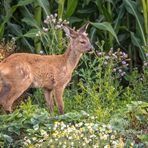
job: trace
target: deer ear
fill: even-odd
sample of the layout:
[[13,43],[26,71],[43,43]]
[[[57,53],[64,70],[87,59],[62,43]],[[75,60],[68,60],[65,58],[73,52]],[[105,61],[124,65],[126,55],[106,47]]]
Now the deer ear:
[[81,33],[87,32],[86,31],[88,27],[89,23],[88,23],[86,24],[85,24],[80,28],[78,32]]
[[73,29],[71,29],[71,28],[67,26],[63,26],[63,29],[66,34],[67,37],[71,38],[75,38],[77,34],[77,32]]

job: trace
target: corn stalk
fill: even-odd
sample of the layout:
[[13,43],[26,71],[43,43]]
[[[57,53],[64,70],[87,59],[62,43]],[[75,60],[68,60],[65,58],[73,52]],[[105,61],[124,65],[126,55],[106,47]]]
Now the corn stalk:
[[[41,26],[41,20],[42,22],[41,18],[42,12],[42,8],[38,5],[33,4],[35,5],[34,8],[34,17],[36,21],[38,26]],[[35,50],[36,53],[39,53],[41,49],[41,43],[39,39],[35,38],[34,40]]]
[[[65,0],[58,0],[58,17],[59,19],[63,19],[64,7]],[[61,49],[62,49],[62,31],[58,31],[58,48]]]
[[141,3],[142,1],[143,15],[144,19],[144,23],[146,38],[146,44],[147,42],[146,49],[147,53],[148,51],[148,0],[142,0]]

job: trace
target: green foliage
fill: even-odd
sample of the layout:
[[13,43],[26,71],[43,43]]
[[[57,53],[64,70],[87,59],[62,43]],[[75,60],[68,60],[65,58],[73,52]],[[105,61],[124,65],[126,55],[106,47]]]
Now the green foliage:
[[127,139],[132,141],[134,138],[146,144],[146,145],[148,144],[146,140],[148,135],[147,136],[147,131],[148,113],[148,103],[146,102],[138,101],[134,101],[130,103],[132,104],[127,104],[126,107],[121,110],[118,111],[111,119],[110,123],[114,129],[118,131]]
[[[77,69],[73,75],[73,79],[64,94],[65,108],[66,115],[57,116],[57,110],[54,111],[54,115],[49,115],[42,90],[38,90],[29,98],[27,102],[22,104],[20,108],[15,110],[12,114],[6,115],[7,114],[0,115],[0,147],[49,147],[58,147],[65,146],[70,147],[74,146],[79,147],[90,147],[93,145],[97,147],[135,147],[142,148],[148,145],[147,140],[147,122],[148,117],[147,110],[148,106],[147,102],[148,94],[148,74],[146,54],[148,45],[148,31],[147,27],[148,21],[147,15],[148,4],[146,0],[139,1],[127,0],[105,1],[107,0],[61,0],[57,1],[39,0],[4,0],[0,2],[0,39],[5,38],[6,43],[13,37],[15,37],[18,51],[20,50],[44,54],[61,54],[66,47],[67,38],[63,38],[62,31],[60,28],[65,19],[69,20],[71,26],[81,27],[85,22],[91,22],[88,30],[90,38],[93,44],[97,44],[95,53],[91,55],[84,55]],[[130,65],[138,63],[140,59],[145,67],[141,67],[143,74],[141,74]],[[127,55],[117,48],[120,46],[130,56],[130,60]],[[113,53],[112,47],[117,50]],[[108,125],[109,120],[111,125]],[[100,121],[107,124],[100,123]]]
[[[8,38],[12,36],[16,37],[18,46],[18,50],[22,49],[26,49],[29,51],[39,53],[41,49],[47,48],[41,42],[40,40],[35,38],[36,31],[41,29],[44,26],[42,22],[48,15],[55,12],[58,14],[58,18],[66,19],[70,20],[70,24],[77,27],[81,25],[86,22],[93,22],[89,29],[90,37],[93,43],[97,41],[105,40],[105,50],[107,50],[114,46],[116,47],[120,46],[130,54],[131,58],[137,61],[139,60],[138,57],[140,55],[141,60],[145,60],[145,52],[147,52],[147,47],[148,41],[147,32],[147,10],[148,8],[146,0],[142,0],[140,3],[138,0],[134,1],[130,0],[118,0],[114,2],[113,1],[99,0],[89,0],[85,1],[81,0],[66,0],[53,1],[43,0],[21,0],[17,1],[7,0],[9,1],[3,0],[0,4],[1,10],[0,36],[0,40],[4,37]],[[58,43],[58,48],[64,48],[62,45],[62,33],[60,30],[57,37]],[[25,24],[23,20],[30,20],[29,23],[25,22]]]
[[[77,147],[92,147],[92,145],[99,147],[121,147],[131,145],[136,147],[135,138],[131,139],[127,136],[128,132],[124,133],[115,122],[120,122],[120,119],[123,118],[123,124],[125,119],[130,123],[128,127],[133,125],[133,121],[135,124],[135,118],[138,123],[138,128],[132,127],[132,128],[137,130],[141,126],[146,127],[147,118],[142,118],[142,116],[147,116],[147,110],[148,104],[143,102],[134,102],[128,105],[120,115],[117,121],[114,118],[118,116],[113,117],[111,124],[105,124],[98,122],[98,118],[87,113],[83,111],[77,112],[70,112],[66,114],[58,116],[51,116],[45,109],[41,108],[37,105],[33,105],[30,98],[27,102],[22,104],[19,110],[15,110],[12,114],[8,115],[0,115],[0,120],[1,124],[0,131],[0,146],[3,147],[46,147],[50,146],[55,147],[59,147],[63,146],[70,147],[72,146]],[[145,134],[138,134],[137,136],[142,142],[146,144],[146,138],[147,138]],[[138,145],[142,147],[145,144],[139,143]],[[124,135],[125,139],[124,140],[120,137]]]

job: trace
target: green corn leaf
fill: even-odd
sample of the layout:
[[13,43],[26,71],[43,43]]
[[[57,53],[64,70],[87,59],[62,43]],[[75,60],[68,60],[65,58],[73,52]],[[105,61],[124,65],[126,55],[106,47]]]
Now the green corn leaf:
[[133,32],[130,32],[131,36],[131,38],[133,45],[134,45],[139,48],[140,52],[140,55],[143,60],[145,60],[145,56],[144,51],[140,43],[140,38],[139,40]]
[[50,8],[48,0],[37,0],[39,4],[40,7],[42,7],[46,15],[47,15],[51,14],[49,12],[49,8]]
[[26,17],[22,19],[22,22],[24,22],[29,25],[33,27],[37,27],[35,28],[40,29],[37,22],[36,21],[36,20],[31,17]]
[[20,0],[17,5],[18,6],[24,6],[30,4],[36,0]]
[[118,44],[120,44],[116,34],[113,28],[109,22],[104,22],[100,23],[90,23],[98,29],[107,31],[111,33],[116,40]]
[[78,2],[78,0],[68,0],[67,2],[67,6],[66,17],[70,17],[74,12],[77,6]]
[[136,2],[129,0],[125,0],[122,2],[124,2],[126,9],[126,10],[136,18],[137,23],[140,33],[142,40],[144,45],[146,45],[146,41],[143,28],[144,28],[142,24],[141,23],[140,17],[141,19],[142,17],[138,11],[138,9],[136,8],[138,8],[136,4]]

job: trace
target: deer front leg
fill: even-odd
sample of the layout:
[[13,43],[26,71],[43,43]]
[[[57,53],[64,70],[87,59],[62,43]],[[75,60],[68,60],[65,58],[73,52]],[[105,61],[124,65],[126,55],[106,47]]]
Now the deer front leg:
[[51,114],[53,112],[54,104],[53,98],[52,95],[52,90],[46,89],[44,89],[44,94],[47,104],[49,108]]
[[63,97],[64,87],[59,86],[61,87],[56,87],[55,90],[55,97],[58,108],[59,114],[64,114],[64,106],[63,99],[62,95]]

